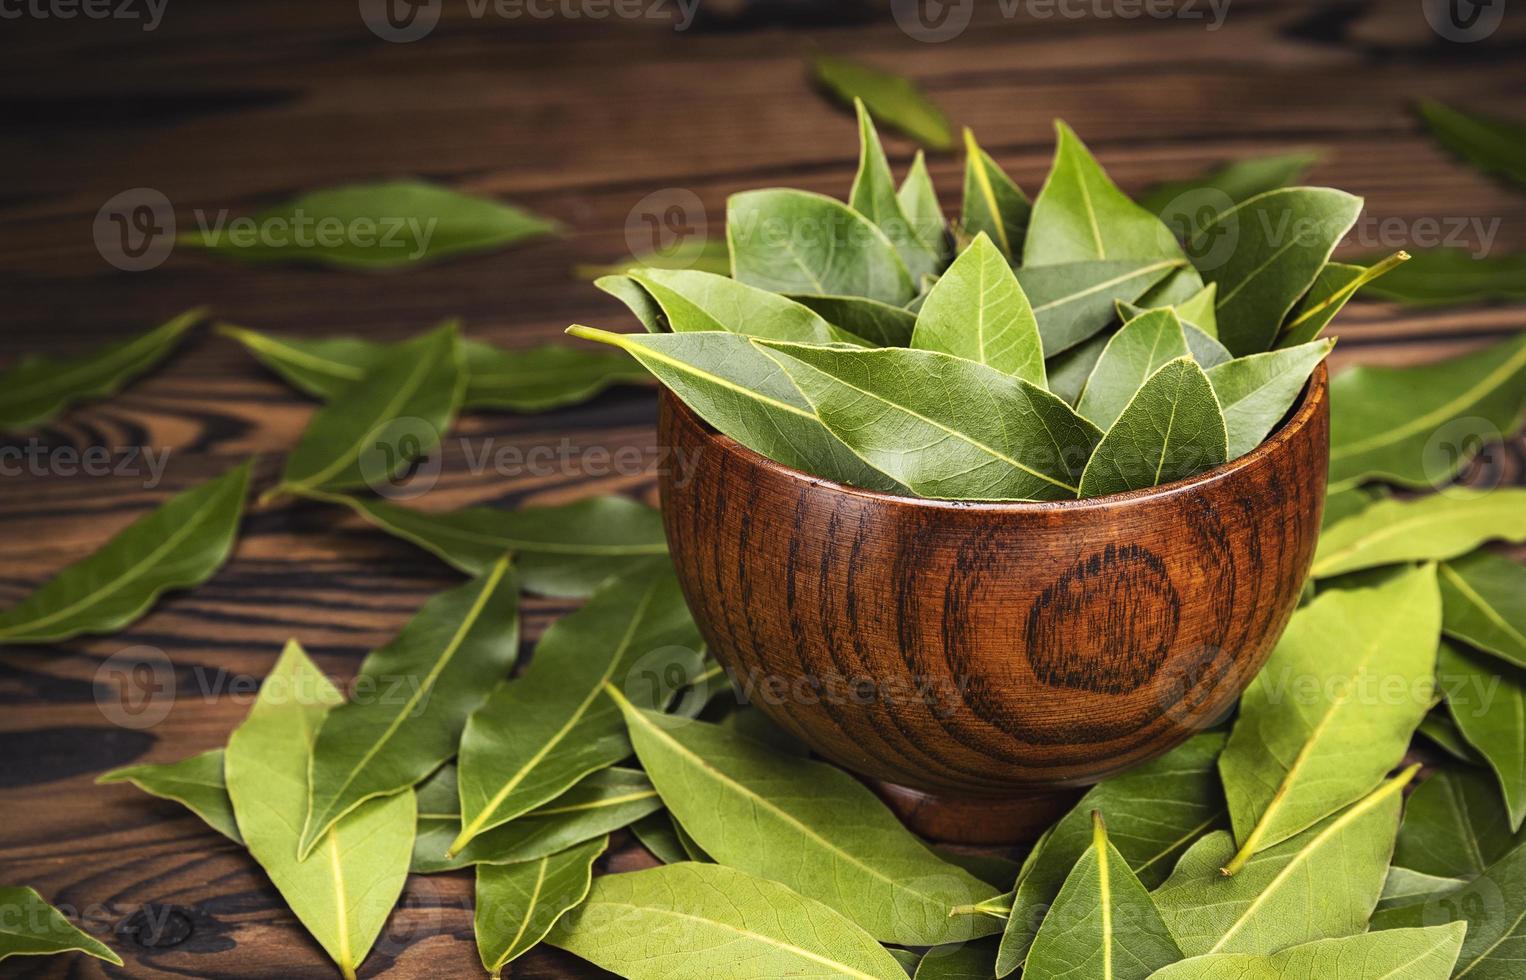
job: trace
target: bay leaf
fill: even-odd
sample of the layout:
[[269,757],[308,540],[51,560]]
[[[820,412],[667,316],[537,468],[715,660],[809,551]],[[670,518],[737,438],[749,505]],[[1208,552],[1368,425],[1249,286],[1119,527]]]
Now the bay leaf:
[[1113,424],[1147,379],[1168,362],[1189,354],[1182,323],[1170,308],[1141,313],[1127,322],[1109,339],[1083,389],[1077,404],[1078,413],[1105,431]]
[[913,977],[922,957],[922,954],[911,950],[895,947],[885,947],[902,968],[906,977]]
[[0,887],[0,908],[5,910],[4,920],[0,922],[0,962],[12,956],[54,955],[73,952],[81,952],[120,967],[124,965],[122,959],[107,946],[81,930],[50,904],[32,887]]
[[1078,402],[1084,386],[1112,335],[1102,331],[1085,341],[1045,360],[1048,389],[1072,407]]
[[1415,306],[1434,306],[1494,302],[1515,302],[1526,298],[1526,251],[1484,256],[1467,247],[1440,247],[1416,251],[1408,262],[1379,281],[1362,287],[1363,296]]
[[905,980],[905,973],[894,957],[863,931],[828,906],[795,893],[781,885],[722,865],[683,863],[630,873],[596,877],[586,901],[561,919],[546,938],[549,943],[632,980],[672,980],[677,977],[711,977],[717,980],[748,980],[759,977],[851,978],[855,980]]
[[1233,875],[1257,852],[1286,840],[1371,792],[1403,759],[1414,732],[1432,704],[1440,623],[1440,600],[1433,566],[1425,565],[1375,588],[1327,591],[1296,611],[1264,668],[1241,695],[1240,712],[1219,765],[1239,851],[1224,871]]
[[1504,488],[1479,491],[1459,488],[1410,500],[1380,499],[1360,512],[1325,529],[1319,541],[1310,574],[1317,578],[1403,562],[1447,560],[1466,554],[1487,541],[1499,539],[1519,543],[1526,540],[1526,489]]
[[1526,668],[1526,567],[1505,557],[1483,550],[1443,563],[1438,570],[1443,606],[1443,629],[1445,633],[1478,649],[1509,661],[1518,667]]
[[1294,347],[1317,339],[1329,323],[1359,290],[1408,261],[1410,257],[1407,252],[1401,251],[1369,266],[1332,262],[1326,263],[1307,292],[1290,313],[1280,332],[1275,347],[1280,348]]
[[1526,916],[1523,912],[1520,895],[1526,894],[1526,846],[1519,846],[1495,863],[1481,876],[1458,891],[1444,894],[1433,900],[1385,910],[1374,916],[1372,926],[1378,935],[1389,935],[1390,931],[1466,921],[1467,931],[1453,976],[1479,980],[1518,980],[1523,949],[1526,945]]
[[618,762],[631,752],[619,709],[605,694],[605,683],[617,684],[644,705],[665,705],[675,689],[699,670],[701,642],[670,565],[654,563],[607,582],[578,610],[560,619],[546,630],[525,672],[499,685],[468,720],[460,744],[458,776],[463,827],[446,854],[452,858],[474,838],[560,796],[588,774]]
[[983,231],[956,259],[931,290],[917,316],[911,347],[941,352],[981,363],[1041,388],[1045,387],[1043,348],[1035,316],[1007,260]]
[[429,599],[391,642],[370,654],[360,666],[351,701],[329,710],[318,732],[311,755],[306,820],[301,833],[299,857],[306,858],[335,822],[367,801],[394,794],[419,782],[455,754],[467,717],[480,706],[493,686],[508,675],[519,655],[518,585],[508,558],[503,556],[477,579]]
[[1337,374],[1331,381],[1331,417],[1330,485],[1333,491],[1375,478],[1405,486],[1430,489],[1451,479],[1485,446],[1513,433],[1526,415],[1526,332],[1486,348],[1442,361],[1410,367],[1357,366]]
[[706,422],[727,436],[775,461],[829,480],[867,489],[894,492],[901,488],[894,479],[873,469],[829,431],[783,369],[746,336],[717,332],[644,336],[615,334],[575,325],[567,330],[573,336],[621,347],[638,360]]
[[689,860],[688,856],[679,840],[674,823],[666,810],[659,810],[637,821],[630,826],[630,830],[640,843],[659,861],[664,864],[675,864]]
[[153,796],[179,803],[203,820],[210,827],[236,843],[242,843],[226,788],[223,771],[224,749],[218,748],[172,763],[135,765],[110,771],[97,778],[97,784],[130,783]]
[[1322,527],[1327,527],[1359,513],[1372,503],[1388,495],[1382,488],[1367,486],[1331,492],[1327,494],[1322,517]]
[[969,917],[950,918],[951,908],[989,898],[995,890],[966,871],[939,858],[904,827],[870,790],[838,768],[778,752],[720,726],[668,716],[635,707],[616,692],[637,755],[670,812],[705,852],[724,865],[774,880],[835,909],[880,941],[908,945],[931,945],[973,938],[996,930],[996,923]]
[[1470,879],[1477,876],[1526,838],[1511,831],[1509,816],[1500,805],[1499,789],[1487,774],[1471,769],[1459,768],[1436,773],[1424,781],[1408,798],[1393,860],[1394,866],[1442,879]]
[[321,840],[316,851],[304,861],[297,858],[298,841],[307,805],[306,776],[312,744],[325,714],[344,699],[293,640],[265,679],[246,719],[230,737],[225,756],[225,776],[238,827],[251,855],[264,869],[292,911],[350,980],[377,938],[405,883],[415,830],[415,797],[411,787],[389,797],[370,800],[341,819]]
[[1197,297],[1210,287],[1205,285],[1200,274],[1190,263],[1184,263],[1171,271],[1163,280],[1138,298],[1138,303],[1147,308],[1174,307]]
[[927,97],[913,81],[901,75],[848,59],[818,53],[811,60],[811,68],[815,81],[850,108],[856,100],[861,100],[875,119],[932,150],[945,150],[953,147],[952,129],[943,111]]
[[1255,855],[1238,874],[1228,878],[1219,872],[1236,853],[1232,835],[1219,830],[1198,841],[1184,854],[1170,878],[1152,896],[1183,953],[1189,957],[1217,953],[1264,954],[1309,942],[1363,932],[1382,891],[1397,831],[1402,791],[1418,766],[1385,783],[1362,800],[1297,835]]
[[1080,496],[1087,497],[1151,487],[1183,479],[1225,462],[1228,431],[1207,375],[1188,355],[1167,362],[1146,379],[1098,443],[1080,478]]
[[1156,887],[1166,880],[1179,856],[1197,839],[1223,821],[1227,815],[1215,763],[1227,737],[1222,732],[1198,734],[1160,758],[1099,782],[1035,845],[1020,874],[1008,907],[1009,915],[1000,944],[997,976],[1006,976],[1021,965],[1040,926],[1070,870],[1092,844],[1091,812],[1101,812],[1108,823],[1110,840],[1145,887]]
[[1216,309],[1217,297],[1217,284],[1209,283],[1188,298],[1173,305],[1179,317],[1186,323],[1191,323],[1213,339],[1217,340],[1218,334]]
[[1024,266],[1042,266],[1074,262],[1131,259],[1166,259],[1185,263],[1186,256],[1169,228],[1153,213],[1137,205],[1118,189],[1078,136],[1063,121],[1056,121],[1056,149],[1050,172],[1034,202],[1022,253]]
[[1498,780],[1508,811],[1511,831],[1519,831],[1526,820],[1526,671],[1448,641],[1442,641],[1436,675],[1447,694],[1450,714],[1464,738],[1486,761]]
[[1182,307],[1178,305],[1151,307],[1120,301],[1115,304],[1119,319],[1125,324],[1136,317],[1154,310],[1170,310],[1176,314],[1182,325],[1187,350],[1205,371],[1232,360],[1234,356],[1209,333],[1188,320],[1181,312]]
[[1432,709],[1417,731],[1428,740],[1458,761],[1481,768],[1487,764],[1466,741],[1451,719],[1445,708]]
[[359,380],[386,352],[389,346],[352,336],[310,338],[264,333],[227,323],[217,323],[216,332],[238,342],[263,365],[298,390],[312,397],[327,400]]
[[913,980],[994,980],[997,944],[997,937],[988,937],[973,942],[933,947],[924,954],[917,965]]
[[1108,260],[1019,268],[1016,275],[1038,321],[1046,358],[1052,357],[1081,343],[1106,327],[1115,319],[1115,303],[1120,300],[1133,301],[1181,265],[1170,260]]
[[663,250],[639,250],[622,260],[606,264],[579,263],[573,267],[573,274],[578,278],[594,281],[606,277],[620,277],[634,270],[651,268],[666,269],[692,269],[726,275],[730,274],[730,256],[726,242],[720,238],[689,236],[677,240]]
[[1286,415],[1305,387],[1314,370],[1334,346],[1334,340],[1316,340],[1305,344],[1237,358],[1209,369],[1207,375],[1223,412],[1228,434],[1228,459],[1235,459],[1257,447]]
[[[657,334],[672,332],[662,308],[643,287],[627,274],[600,276],[593,284],[602,291],[622,301],[631,313],[635,315],[648,333]],[[730,275],[730,259],[728,246],[724,268],[720,270],[712,270],[724,275]]]
[[204,319],[204,311],[199,309],[186,312],[145,333],[77,357],[61,359],[35,355],[25,357],[0,375],[0,430],[13,432],[33,428],[49,421],[70,405],[87,400],[107,397],[122,389],[127,383],[156,366],[174,351],[186,333]]
[[631,275],[662,307],[668,324],[673,332],[727,331],[753,337],[812,343],[852,342],[856,339],[834,327],[813,310],[784,296],[711,273],[682,270],[651,270]]
[[295,449],[289,454],[280,484],[260,498],[265,501],[284,493],[297,494],[313,491],[335,491],[383,485],[407,468],[412,459],[433,449],[449,428],[460,405],[466,379],[459,350],[457,325],[448,323],[422,336],[394,346],[360,378],[346,387],[315,412]]
[[1139,199],[1140,206],[1156,215],[1182,239],[1190,238],[1223,209],[1265,192],[1294,185],[1319,158],[1319,153],[1293,152],[1232,161],[1195,178],[1159,184],[1147,190]]
[[[860,137],[860,155],[859,166],[850,193],[850,206],[875,224],[893,244],[913,281],[920,281],[923,276],[934,274],[943,266],[938,253],[924,242],[904,210],[884,150],[869,113],[862,99],[854,98]],[[806,339],[781,337],[776,339]]]
[[939,268],[947,261],[949,248],[947,223],[925,160],[925,153],[919,149],[914,156],[913,162],[897,191],[898,202],[914,233],[928,251],[932,253]]
[[507,865],[480,864],[476,869],[474,927],[479,957],[491,978],[498,979],[506,965],[539,943],[565,913],[583,901],[592,886],[594,863],[609,846],[607,835],[533,861]]
[[1217,284],[1218,339],[1237,356],[1265,351],[1273,345],[1288,313],[1313,284],[1337,244],[1355,222],[1363,204],[1361,198],[1329,188],[1300,187],[1272,191],[1251,198],[1218,215],[1194,236],[1188,250],[1205,281]]
[[221,476],[178,494],[129,525],[92,554],[67,567],[15,605],[0,613],[0,643],[55,643],[78,635],[109,633],[129,625],[149,610],[164,591],[198,585],[214,575],[231,553],[243,512],[252,463],[245,462]]
[[1416,106],[1417,112],[1434,138],[1445,147],[1464,159],[1481,172],[1502,177],[1522,187],[1526,187],[1526,125],[1516,121],[1457,109],[1433,99],[1421,99]]
[[1109,843],[1102,816],[1093,812],[1094,836],[1092,844],[1082,855],[1066,879],[1031,945],[1022,973],[1027,980],[1058,980],[1066,977],[1099,976],[1123,980],[1144,980],[1155,971],[1180,959],[1181,954],[1147,892],[1118,850]]
[[963,133],[966,154],[960,226],[964,234],[972,237],[986,233],[1010,262],[1021,258],[1031,213],[1031,205],[1020,188],[978,143],[973,133],[967,127]]
[[889,349],[865,350],[768,344],[764,348],[785,371],[831,433],[871,465],[921,496],[955,499],[1068,499],[1075,496],[1078,473],[1100,433],[1059,399],[1028,382],[974,362],[932,351]]
[[455,856],[447,859],[446,850],[461,831],[458,783],[455,766],[444,766],[421,787],[419,825],[410,870],[416,873],[433,873],[475,865],[520,863],[537,860],[631,825],[660,810],[661,802],[649,781],[641,771],[615,766],[590,773],[563,794],[508,823],[478,835]]
[[668,553],[660,512],[623,496],[597,496],[559,506],[527,507],[512,510],[483,506],[440,512],[427,512],[368,497],[325,494],[323,500],[347,506],[370,524],[420,547],[468,575],[481,575],[507,552],[513,554],[520,586],[529,592],[559,598],[586,598],[603,582]]
[[934,844],[931,849],[942,859],[963,868],[982,881],[996,888],[1010,888],[1017,879],[1021,864],[1008,858],[982,851],[957,849],[951,845]]
[[1152,975],[1158,980],[1447,980],[1458,958],[1466,928],[1458,924],[1320,940],[1264,955],[1226,954],[1195,957],[1171,965]]
[[1397,865],[1390,867],[1381,898],[1376,908],[1377,913],[1389,908],[1412,904],[1418,901],[1428,901],[1459,890],[1468,882],[1464,879],[1443,878],[1416,872]]
[[795,294],[788,298],[815,311],[836,328],[873,346],[888,347],[909,347],[916,322],[916,314],[906,309],[861,297],[841,296],[815,296]]
[[871,221],[841,202],[819,194],[790,189],[762,189],[734,194],[728,200],[727,233],[732,255],[733,276],[737,280],[772,292],[862,296],[898,306],[915,296],[915,285],[893,244]]
[[557,223],[506,203],[415,180],[400,180],[335,187],[312,192],[244,219],[199,228],[177,235],[177,244],[203,248],[220,255],[251,261],[304,261],[353,270],[387,270],[433,261],[456,255],[494,250],[559,231]]

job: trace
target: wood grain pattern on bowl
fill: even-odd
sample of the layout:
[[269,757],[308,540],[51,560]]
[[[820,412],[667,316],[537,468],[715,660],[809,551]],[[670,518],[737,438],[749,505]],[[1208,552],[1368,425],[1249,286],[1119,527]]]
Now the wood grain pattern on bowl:
[[754,703],[824,756],[867,778],[914,791],[924,814],[928,796],[962,806],[976,800],[1011,801],[1090,783],[1163,753],[1222,716],[1265,661],[1296,605],[1316,543],[1324,497],[1328,451],[1327,372],[1321,365],[1286,422],[1253,452],[1191,479],[1134,493],[1055,503],[973,503],[902,498],[835,484],[775,463],[710,429],[672,394],[662,393],[659,439],[685,465],[668,467],[661,485],[668,540],[686,596],[708,644]]

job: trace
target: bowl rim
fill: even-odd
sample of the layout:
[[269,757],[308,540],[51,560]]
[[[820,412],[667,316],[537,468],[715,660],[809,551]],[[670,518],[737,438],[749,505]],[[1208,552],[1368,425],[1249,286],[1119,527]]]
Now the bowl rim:
[[827,479],[777,462],[709,426],[681,398],[663,386],[660,397],[667,410],[685,416],[706,440],[794,483],[893,505],[940,511],[971,511],[998,514],[1030,514],[1094,510],[1176,496],[1218,482],[1282,453],[1328,403],[1328,363],[1322,360],[1304,387],[1294,408],[1281,425],[1251,451],[1196,475],[1157,486],[1101,496],[1053,501],[1022,501],[957,500],[911,497],[857,487]]

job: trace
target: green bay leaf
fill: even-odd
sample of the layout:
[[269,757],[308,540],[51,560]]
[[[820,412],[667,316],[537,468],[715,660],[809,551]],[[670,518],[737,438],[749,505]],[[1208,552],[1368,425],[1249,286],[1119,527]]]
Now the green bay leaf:
[[932,253],[939,268],[947,261],[949,248],[947,222],[926,164],[925,152],[918,150],[906,175],[896,193],[899,204],[914,233],[928,251]]
[[668,324],[674,333],[721,331],[769,339],[814,343],[830,343],[852,339],[811,309],[784,296],[711,273],[683,270],[649,270],[631,275],[662,307]]
[[1110,336],[1077,401],[1077,412],[1105,431],[1114,423],[1145,381],[1167,362],[1189,354],[1183,325],[1176,315],[1169,308],[1140,313]]
[[1207,376],[1190,356],[1182,356],[1166,363],[1149,376],[1131,398],[1095,448],[1080,478],[1080,497],[1090,497],[1150,487],[1183,479],[1225,462],[1228,430]]
[[98,784],[127,782],[154,796],[180,803],[205,822],[208,826],[237,843],[242,843],[227,791],[224,776],[224,749],[218,748],[173,763],[136,765],[113,770],[97,778]]
[[1223,412],[1228,433],[1228,459],[1236,459],[1258,446],[1285,416],[1302,391],[1316,367],[1328,354],[1335,342],[1328,340],[1317,340],[1298,346],[1240,357],[1208,369],[1207,375]]
[[120,967],[124,965],[122,959],[108,947],[81,930],[30,887],[0,887],[0,908],[5,911],[4,921],[0,923],[0,962],[12,956],[54,955],[73,952],[82,952]]
[[1447,634],[1476,648],[1509,661],[1516,666],[1526,668],[1526,566],[1483,550],[1441,564],[1438,571],[1443,605],[1443,629]]
[[670,812],[703,850],[724,865],[772,879],[833,908],[879,940],[905,945],[929,945],[964,940],[995,931],[997,924],[981,919],[949,916],[952,908],[991,897],[995,890],[961,868],[942,860],[917,838],[860,782],[836,767],[777,752],[721,726],[663,715],[636,707],[622,698],[621,705],[637,755]]
[[1104,977],[1116,980],[1144,980],[1157,970],[1180,959],[1182,955],[1149,895],[1118,850],[1109,843],[1101,813],[1094,813],[1094,840],[1071,870],[1043,921],[1027,955],[1022,976],[1028,980],[1061,980],[1068,977]]
[[117,392],[130,381],[151,369],[174,351],[186,333],[203,319],[204,311],[192,309],[145,333],[74,358],[60,359],[38,356],[26,357],[0,375],[0,431],[20,431],[46,423],[70,405],[86,400],[106,397]]
[[1275,346],[1279,349],[1294,347],[1315,340],[1352,297],[1365,286],[1392,271],[1410,258],[1409,253],[1401,251],[1369,266],[1332,262],[1326,263],[1305,295],[1290,313],[1282,326]]
[[923,276],[936,274],[942,265],[938,251],[928,246],[904,210],[883,148],[869,113],[862,99],[854,99],[860,134],[860,162],[850,194],[850,206],[875,224],[894,245],[913,281],[920,281]]
[[582,338],[621,347],[638,360],[699,416],[722,433],[777,462],[840,483],[889,492],[904,490],[895,480],[869,466],[828,430],[782,368],[746,336],[724,332],[659,335],[619,335],[576,325],[567,332]]
[[1428,875],[1395,865],[1390,867],[1376,911],[1412,904],[1418,901],[1427,901],[1461,889],[1467,883],[1467,879],[1447,878]]
[[1526,671],[1448,641],[1442,641],[1436,676],[1447,695],[1449,711],[1463,737],[1484,759],[1497,778],[1509,816],[1511,831],[1519,831],[1526,820]]
[[[603,275],[595,280],[594,285],[602,291],[620,300],[641,323],[647,333],[656,334],[671,332],[671,328],[661,307],[645,288],[628,274]],[[723,275],[730,275],[730,258],[728,245],[723,268],[719,270],[704,269]]]
[[[202,248],[223,256],[252,261],[303,261],[356,270],[383,270],[409,266],[466,253],[489,251],[558,231],[558,224],[512,205],[419,181],[401,180],[330,188],[309,193],[245,219],[237,219],[222,226],[204,226],[177,236],[177,243]],[[244,227],[242,222],[252,221],[255,227]]]
[[1526,489],[1504,488],[1482,491],[1451,487],[1444,492],[1409,500],[1379,499],[1355,515],[1329,526],[1320,537],[1310,575],[1319,578],[1402,562],[1442,561],[1466,554],[1487,541],[1499,539],[1519,543],[1526,540]]
[[1416,306],[1430,306],[1526,300],[1526,251],[1495,255],[1479,255],[1474,249],[1455,247],[1426,249],[1415,252],[1410,261],[1383,277],[1381,281],[1368,284],[1361,289],[1364,296]]
[[597,877],[586,901],[561,919],[546,938],[549,943],[632,980],[671,980],[675,977],[708,977],[717,980],[752,980],[759,977],[846,978],[853,980],[905,980],[906,974],[894,957],[863,931],[828,906],[804,897],[777,883],[720,865],[682,863],[637,872]]
[[1166,967],[1153,975],[1156,980],[1447,980],[1457,960],[1466,930],[1459,924],[1455,924],[1321,940],[1263,955],[1227,954],[1194,957]]
[[960,227],[964,234],[973,237],[986,233],[1010,262],[1021,258],[1031,213],[1031,205],[1021,189],[977,142],[973,133],[967,127],[963,133],[966,152]]
[[537,860],[507,865],[480,865],[476,868],[474,930],[479,956],[490,977],[498,980],[505,966],[541,941],[564,913],[578,905],[587,895],[593,882],[593,864],[609,846],[607,835]]
[[701,643],[671,567],[662,562],[634,570],[603,585],[581,609],[558,620],[544,634],[524,674],[499,685],[467,721],[460,745],[458,779],[463,827],[446,855],[452,858],[474,838],[560,796],[588,774],[618,762],[631,751],[619,710],[605,693],[606,684],[618,685],[644,705],[664,705],[682,679],[698,673]]
[[918,349],[942,352],[986,365],[1041,388],[1045,387],[1044,356],[1037,320],[1007,260],[982,231],[936,282],[918,313],[911,346]]
[[811,58],[811,69],[816,82],[846,105],[851,106],[860,99],[874,118],[933,150],[949,150],[953,144],[952,129],[943,111],[926,96],[913,81],[901,75],[848,59],[819,54]]
[[367,656],[355,681],[355,700],[327,712],[311,753],[307,817],[300,838],[300,856],[305,858],[335,822],[368,800],[391,795],[417,783],[455,754],[463,725],[494,685],[507,676],[519,654],[518,586],[509,561],[505,556],[472,582],[430,598],[391,642]]
[[1139,200],[1140,206],[1160,217],[1163,222],[1183,239],[1189,238],[1223,209],[1265,192],[1291,186],[1319,159],[1318,153],[1294,152],[1232,161],[1195,178],[1161,184],[1147,190]]
[[1431,704],[1440,626],[1440,602],[1433,566],[1426,565],[1371,589],[1329,590],[1297,610],[1268,661],[1241,697],[1240,713],[1219,764],[1239,851],[1225,871],[1234,874],[1254,853],[1280,843],[1372,791],[1404,757],[1413,734]]
[[415,830],[415,796],[411,787],[395,795],[368,801],[341,819],[322,839],[307,860],[297,859],[298,842],[307,806],[307,773],[312,744],[325,714],[344,699],[293,640],[265,679],[247,718],[231,736],[226,750],[225,769],[228,791],[241,835],[252,856],[260,863],[292,911],[350,980],[377,938],[405,883]]
[[1045,358],[1051,358],[1089,339],[1115,320],[1115,304],[1119,301],[1132,302],[1182,265],[1172,260],[1089,261],[1021,268],[1016,271],[1017,278],[1032,307],[1043,339]]
[[1080,467],[1101,434],[1057,397],[1023,380],[975,362],[933,351],[889,349],[866,350],[769,344],[762,348],[782,367],[831,433],[869,464],[921,496],[954,499],[1068,499],[1075,496]]
[[1185,956],[1225,953],[1268,954],[1294,945],[1363,932],[1382,891],[1398,825],[1402,791],[1415,770],[1410,770],[1381,786],[1367,797],[1296,836],[1257,854],[1232,878],[1220,873],[1237,849],[1228,832],[1215,832],[1195,843],[1182,858],[1169,879],[1152,896]]
[[1470,768],[1459,768],[1430,775],[1408,798],[1393,860],[1396,868],[1408,869],[1439,879],[1470,879],[1477,876],[1526,838],[1511,831],[1508,813],[1502,808],[1498,786],[1488,775]]
[[1434,138],[1482,172],[1503,177],[1519,186],[1526,187],[1526,125],[1516,121],[1460,110],[1431,99],[1422,99],[1415,108]]
[[676,864],[689,860],[677,835],[674,823],[666,810],[659,810],[633,823],[630,827],[632,833],[642,845],[662,864]]
[[455,324],[448,323],[416,339],[393,346],[362,377],[335,394],[329,402],[314,413],[298,444],[288,457],[280,485],[263,495],[262,500],[288,493],[296,494],[382,486],[407,468],[412,459],[434,448],[449,428],[460,405],[466,379]]
[[997,937],[988,937],[974,942],[936,946],[926,952],[917,963],[914,980],[992,980],[994,976],[997,945]]
[[1387,935],[1390,930],[1411,929],[1450,922],[1467,922],[1467,931],[1453,976],[1470,980],[1519,980],[1521,959],[1526,952],[1526,912],[1521,896],[1526,895],[1526,844],[1515,848],[1495,863],[1480,877],[1457,891],[1443,894],[1433,899],[1383,911],[1373,917],[1372,927],[1377,935]]
[[1374,478],[1410,487],[1428,489],[1441,485],[1461,471],[1481,448],[1512,434],[1526,417],[1526,332],[1486,348],[1443,361],[1404,368],[1358,366],[1337,374],[1331,381],[1330,485],[1334,491]]
[[788,298],[815,311],[837,329],[873,346],[886,347],[905,347],[910,345],[915,326],[917,315],[909,310],[861,297],[841,296],[815,296],[796,294]]
[[246,462],[217,478],[180,493],[124,529],[91,555],[69,566],[17,604],[0,613],[0,643],[55,643],[85,633],[109,633],[124,627],[141,617],[165,591],[197,585],[211,577],[230,555],[243,512],[252,463]]

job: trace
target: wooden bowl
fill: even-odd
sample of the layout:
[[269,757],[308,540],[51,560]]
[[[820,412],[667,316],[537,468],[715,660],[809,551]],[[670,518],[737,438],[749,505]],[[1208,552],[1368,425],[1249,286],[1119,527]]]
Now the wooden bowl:
[[706,641],[750,700],[821,755],[868,779],[916,830],[950,841],[998,842],[1031,836],[1074,799],[1074,789],[1158,756],[1222,717],[1266,660],[1296,606],[1316,546],[1326,485],[1329,415],[1326,369],[1320,366],[1285,423],[1253,452],[1195,477],[1147,490],[1076,501],[1003,503],[952,502],[900,497],[841,485],[776,463],[713,431],[668,391],[662,394],[658,437],[671,454],[661,484],[667,536],[685,596]]

